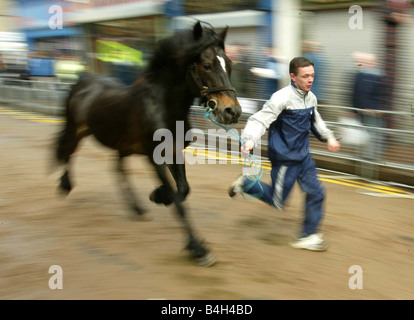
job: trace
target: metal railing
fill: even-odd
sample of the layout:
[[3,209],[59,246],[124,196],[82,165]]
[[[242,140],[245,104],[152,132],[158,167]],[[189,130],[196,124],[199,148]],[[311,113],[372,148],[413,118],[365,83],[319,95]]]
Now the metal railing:
[[[355,121],[345,121],[356,116],[355,111],[361,111],[350,107],[326,105],[319,105],[318,109],[328,126],[341,141],[341,152],[333,153],[328,151],[325,144],[321,143],[315,136],[310,135],[310,149],[312,154],[319,159],[336,164],[337,170],[344,170],[348,166],[347,173],[355,174],[367,179],[379,180],[382,171],[391,171],[390,175],[399,175],[398,182],[414,187],[414,130],[405,129],[389,128],[383,125],[364,125]],[[394,125],[400,123],[404,126],[410,128],[410,120],[414,126],[414,118],[411,112],[378,111],[372,119],[381,119],[386,116],[392,117]],[[191,117],[194,127],[204,130],[218,128],[208,120],[203,118],[205,111],[202,107],[193,107],[191,111]],[[244,113],[235,127],[240,134],[248,118],[254,110],[249,113]],[[262,155],[267,156],[267,133],[261,139]],[[254,99],[260,108],[266,100]]]
[[11,105],[26,111],[31,111],[54,115],[62,115],[63,111],[64,99],[66,98],[68,90],[71,84],[53,81],[38,81],[32,80],[4,79],[0,78],[0,103],[2,104]]
[[[412,112],[390,111],[379,110],[374,113],[369,111],[363,111],[349,107],[322,105],[318,108],[328,126],[343,140],[341,155],[346,159],[358,162],[361,167],[368,165],[377,166],[408,170],[414,173],[414,131],[412,130],[414,122],[414,118]],[[362,123],[358,123],[353,119],[358,119],[362,116]]]
[[[377,117],[392,117],[395,123],[403,123],[400,128],[357,124],[351,121],[343,121],[350,115],[354,114],[355,109],[343,106],[319,105],[318,109],[327,124],[341,140],[341,149],[339,153],[331,153],[326,150],[326,146],[311,135],[310,144],[312,155],[326,159],[332,163],[345,162],[354,167],[354,173],[374,179],[378,178],[380,171],[386,169],[398,170],[407,176],[405,183],[409,185],[414,185],[414,132],[410,123],[414,124],[414,118],[412,112],[403,112],[383,111],[377,113]],[[63,116],[64,100],[67,95],[70,84],[50,81],[7,80],[0,83],[0,104],[11,106],[20,110],[37,112],[57,116]],[[199,106],[192,106],[190,113],[190,120],[193,126],[206,132],[210,129],[219,129],[209,120],[204,118],[205,110]],[[233,126],[240,134],[249,116],[256,110],[250,107],[256,105],[258,110],[263,104],[265,100],[255,99],[240,99],[242,106],[246,105],[247,112],[243,112],[238,124]],[[267,134],[262,139],[262,153],[266,158],[267,152]]]

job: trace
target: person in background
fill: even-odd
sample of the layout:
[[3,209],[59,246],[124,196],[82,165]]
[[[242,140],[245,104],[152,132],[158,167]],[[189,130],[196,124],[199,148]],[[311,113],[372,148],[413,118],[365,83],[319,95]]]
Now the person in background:
[[[384,128],[384,118],[381,112],[382,106],[382,74],[378,67],[376,56],[373,54],[367,53],[355,52],[354,57],[358,67],[354,82],[352,98],[352,104],[359,116],[362,124],[367,127],[374,128]],[[370,160],[377,161],[382,158],[383,152],[384,134],[380,130],[372,129],[368,131],[369,135],[369,140],[367,145],[360,151],[363,158]]]
[[244,156],[248,155],[258,143],[268,129],[268,156],[272,166],[271,173],[272,185],[261,182],[254,184],[243,175],[238,178],[229,189],[229,195],[232,197],[238,193],[245,197],[249,195],[259,195],[260,200],[278,209],[282,208],[296,181],[306,195],[306,199],[303,225],[300,236],[290,244],[295,248],[305,249],[315,251],[323,251],[327,249],[327,245],[318,231],[323,215],[323,206],[325,195],[325,191],[317,177],[316,165],[310,153],[309,148],[310,130],[314,133],[319,140],[327,142],[328,151],[337,152],[340,146],[332,131],[328,129],[317,110],[317,97],[310,91],[315,77],[314,64],[309,59],[302,57],[297,57],[291,60],[289,67],[291,83],[273,94],[260,111],[254,114],[249,118],[242,134],[242,142],[241,151]]
[[251,62],[249,57],[251,56],[250,49],[247,45],[241,43],[237,43],[227,47],[228,55],[231,60],[233,64],[233,68],[231,77],[233,85],[236,88],[238,96],[244,98],[251,98],[251,93],[252,75],[250,71],[251,66]]
[[259,86],[262,87],[263,97],[268,100],[270,96],[279,89],[280,84],[279,83],[284,75],[283,65],[276,57],[273,53],[273,48],[266,45],[263,49],[264,60],[263,64],[263,68],[251,68],[252,72],[255,76],[259,78]]
[[302,45],[303,57],[307,58],[313,62],[315,70],[316,75],[312,87],[312,92],[317,96],[319,104],[326,104],[326,94],[324,89],[326,85],[327,81],[327,76],[326,69],[327,59],[322,51],[322,47],[321,43],[314,41],[307,40],[303,40]]

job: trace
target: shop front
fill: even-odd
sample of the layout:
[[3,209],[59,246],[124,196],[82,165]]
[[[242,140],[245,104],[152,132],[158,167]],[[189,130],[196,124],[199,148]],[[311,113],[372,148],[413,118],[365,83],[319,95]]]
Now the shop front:
[[165,1],[114,1],[92,1],[87,4],[78,4],[72,18],[73,22],[82,26],[87,39],[88,55],[87,65],[94,74],[109,76],[114,76],[126,84],[130,84],[141,75],[153,51],[156,42],[166,34]]

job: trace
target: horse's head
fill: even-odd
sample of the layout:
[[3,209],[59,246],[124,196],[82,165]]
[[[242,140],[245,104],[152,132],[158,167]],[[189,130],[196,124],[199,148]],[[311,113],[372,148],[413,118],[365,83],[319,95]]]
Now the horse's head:
[[194,87],[199,96],[213,112],[219,122],[225,124],[237,123],[242,111],[236,96],[236,91],[232,85],[231,80],[232,65],[230,60],[225,53],[224,43],[227,31],[227,27],[222,33],[218,34],[211,29],[203,28],[198,21],[193,28],[193,37],[196,42],[195,45],[198,49],[198,54],[193,56],[193,60],[190,65],[190,72]]

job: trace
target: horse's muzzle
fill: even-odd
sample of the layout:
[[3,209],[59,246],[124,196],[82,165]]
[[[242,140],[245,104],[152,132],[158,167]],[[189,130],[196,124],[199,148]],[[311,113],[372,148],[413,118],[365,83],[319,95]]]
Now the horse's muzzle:
[[242,111],[240,106],[229,106],[224,109],[223,121],[226,125],[227,124],[237,123]]
[[224,124],[228,124],[237,123],[240,116],[242,112],[242,110],[236,99],[237,104],[233,105],[228,105],[235,102],[228,99],[224,101],[217,100],[212,98],[206,102],[206,106],[211,109],[215,116],[218,122]]

